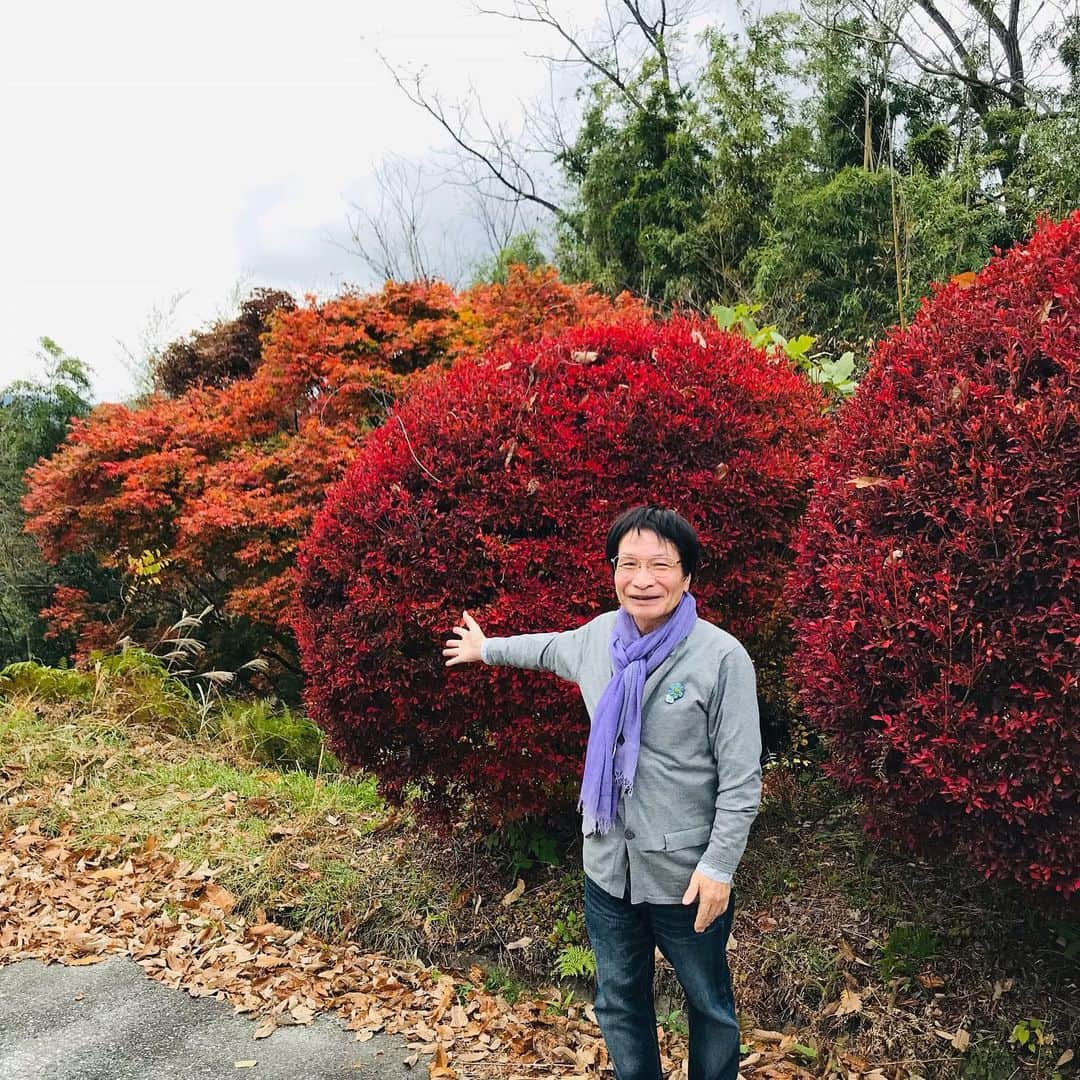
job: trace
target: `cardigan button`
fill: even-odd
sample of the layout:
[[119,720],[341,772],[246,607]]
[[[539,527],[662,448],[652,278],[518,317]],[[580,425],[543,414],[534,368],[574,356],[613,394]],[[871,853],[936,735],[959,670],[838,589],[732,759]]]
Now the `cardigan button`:
[[627,829],[624,834],[626,840],[634,840],[636,833],[632,830]]

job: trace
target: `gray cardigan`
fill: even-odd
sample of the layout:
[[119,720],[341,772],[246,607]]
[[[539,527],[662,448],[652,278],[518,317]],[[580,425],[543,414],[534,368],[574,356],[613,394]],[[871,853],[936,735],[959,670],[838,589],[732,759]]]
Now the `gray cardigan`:
[[[631,902],[680,903],[694,869],[721,880],[734,874],[758,808],[761,789],[761,749],[754,668],[747,653],[732,635],[699,618],[690,634],[646,681],[643,694],[641,746],[633,794],[621,798],[618,819],[610,832],[584,838],[584,867],[588,877],[611,895],[624,897],[628,869]],[[590,719],[613,673],[608,647],[616,612],[604,613],[574,631],[486,639],[481,653],[485,663],[548,671],[579,685]]]

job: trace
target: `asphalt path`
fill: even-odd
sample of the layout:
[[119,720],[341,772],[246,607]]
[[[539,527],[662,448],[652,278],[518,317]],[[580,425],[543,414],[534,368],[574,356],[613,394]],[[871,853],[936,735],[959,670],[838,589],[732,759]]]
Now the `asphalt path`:
[[309,1026],[287,1026],[256,1042],[252,1036],[259,1022],[235,1014],[229,1004],[212,998],[195,998],[147,978],[134,960],[111,958],[97,965],[75,967],[26,960],[0,969],[0,1080],[221,1080],[319,1080],[348,1077],[364,1080],[417,1080],[428,1073],[424,1056],[411,1071],[404,1063],[411,1053],[400,1038],[380,1035],[361,1043],[330,1016],[322,1016]]

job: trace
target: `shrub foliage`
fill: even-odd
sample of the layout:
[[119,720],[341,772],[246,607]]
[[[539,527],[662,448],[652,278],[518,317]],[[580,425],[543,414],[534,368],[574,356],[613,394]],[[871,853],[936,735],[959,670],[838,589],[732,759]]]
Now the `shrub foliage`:
[[214,604],[222,620],[207,636],[208,655],[220,666],[235,666],[258,651],[286,669],[295,669],[294,643],[284,615],[292,593],[295,551],[328,487],[337,480],[370,429],[381,422],[391,401],[428,365],[444,365],[505,340],[527,340],[581,320],[610,318],[639,306],[627,297],[613,302],[584,286],[566,285],[551,269],[532,272],[513,266],[505,283],[477,286],[459,294],[443,283],[393,283],[370,295],[348,294],[292,309],[278,293],[257,293],[238,321],[217,325],[168,352],[174,398],[156,394],[137,406],[104,404],[80,421],[56,453],[27,472],[27,523],[49,562],[81,552],[118,578],[122,586],[107,598],[92,598],[85,589],[59,588],[43,613],[52,628],[77,635],[77,658],[111,647],[126,633],[143,638],[174,621],[180,611]]
[[626,506],[648,501],[679,508],[699,530],[708,558],[693,586],[703,614],[724,624],[759,655],[775,634],[778,599],[789,564],[790,541],[808,489],[810,448],[824,429],[821,394],[786,365],[705,321],[680,318],[659,326],[634,315],[612,324],[574,329],[551,341],[505,347],[416,387],[372,436],[326,502],[300,552],[296,630],[307,678],[306,703],[339,758],[374,770],[394,800],[416,783],[434,813],[500,821],[572,807],[588,723],[576,689],[551,677],[504,668],[444,669],[440,646],[464,607],[472,611],[490,635],[573,628],[616,603],[602,545],[611,520]]
[[1027,246],[994,260],[978,277],[964,275],[938,292],[906,332],[895,332],[877,349],[870,372],[820,454],[818,481],[800,533],[792,592],[797,640],[793,671],[805,713],[831,737],[831,774],[869,800],[871,828],[897,835],[913,846],[959,853],[984,874],[1070,894],[1080,885],[1080,808],[1076,799],[1080,738],[1077,727],[1080,456],[1080,211],[1058,225],[1044,225]]
[[276,312],[291,312],[297,307],[294,299],[284,291],[258,288],[241,304],[239,313],[234,319],[222,319],[203,330],[169,344],[153,364],[153,388],[167,396],[178,397],[193,387],[200,385],[221,387],[238,378],[249,378],[261,362],[261,337],[270,330],[272,319]]

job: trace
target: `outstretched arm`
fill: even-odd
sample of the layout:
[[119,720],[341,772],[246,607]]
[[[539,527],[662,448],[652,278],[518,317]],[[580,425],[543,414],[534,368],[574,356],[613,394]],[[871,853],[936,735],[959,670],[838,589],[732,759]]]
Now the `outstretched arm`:
[[454,637],[447,640],[443,652],[447,667],[478,661],[493,665],[503,665],[525,669],[551,672],[571,682],[578,682],[587,632],[597,619],[571,631],[498,637],[487,637],[469,613],[465,611],[462,616],[462,624],[453,628]]
[[452,632],[456,636],[447,640],[443,652],[447,666],[473,662],[482,660],[482,647],[487,637],[468,611],[464,611],[462,617],[463,625],[453,627]]

